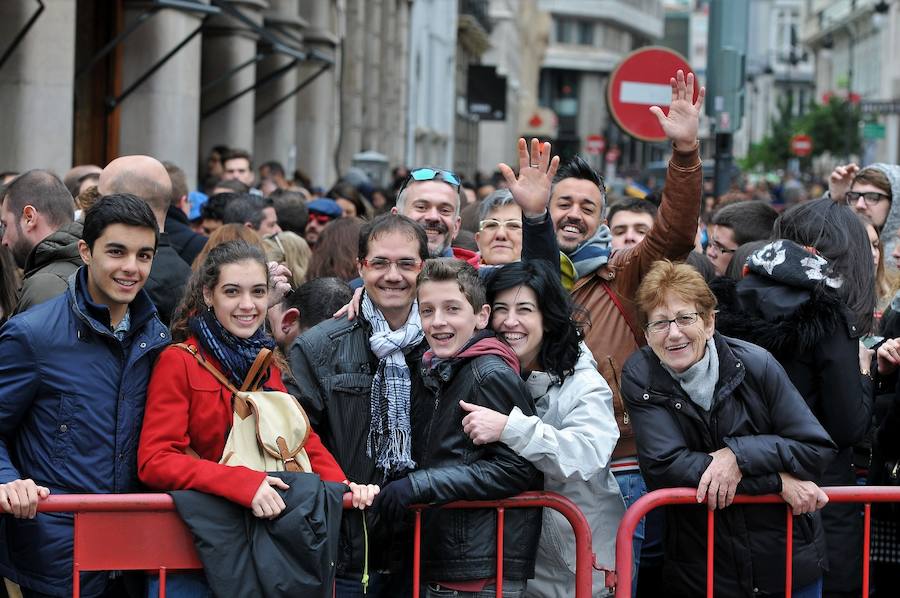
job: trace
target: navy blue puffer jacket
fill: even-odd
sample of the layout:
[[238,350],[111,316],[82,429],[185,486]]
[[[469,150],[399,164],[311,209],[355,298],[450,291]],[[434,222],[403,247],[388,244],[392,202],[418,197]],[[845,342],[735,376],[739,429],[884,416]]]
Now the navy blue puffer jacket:
[[[50,489],[51,494],[84,493],[121,493],[137,491],[136,456],[150,371],[160,350],[170,342],[169,333],[143,289],[130,306],[130,328],[121,342],[110,330],[108,308],[92,303],[86,290],[87,274],[84,266],[70,278],[67,292],[10,319],[0,330],[0,483],[29,478]],[[72,544],[72,515],[40,512],[33,521],[0,516],[0,574],[36,591],[56,596],[71,596]],[[93,596],[103,591],[105,574],[82,575],[82,595]]]

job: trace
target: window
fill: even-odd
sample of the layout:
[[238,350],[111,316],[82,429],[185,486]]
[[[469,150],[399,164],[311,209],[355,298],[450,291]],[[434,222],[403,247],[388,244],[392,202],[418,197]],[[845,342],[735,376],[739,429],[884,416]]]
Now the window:
[[582,45],[593,45],[594,41],[594,27],[592,22],[588,21],[578,21],[578,43]]

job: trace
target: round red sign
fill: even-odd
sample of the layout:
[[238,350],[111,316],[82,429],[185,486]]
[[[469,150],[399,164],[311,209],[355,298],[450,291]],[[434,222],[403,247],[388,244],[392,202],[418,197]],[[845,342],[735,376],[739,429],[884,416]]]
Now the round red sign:
[[[678,53],[668,48],[651,46],[637,50],[625,57],[613,71],[610,76],[607,88],[607,102],[611,115],[621,129],[635,138],[650,142],[666,141],[666,136],[656,117],[649,110],[650,106],[657,105],[666,113],[671,100],[671,87],[670,80],[680,68],[686,75],[692,71],[685,58]],[[696,83],[692,101],[696,101],[700,86]]]
[[792,137],[790,141],[790,149],[791,153],[799,157],[809,156],[812,152],[813,147],[812,144],[812,139],[810,136],[803,134],[797,134]]

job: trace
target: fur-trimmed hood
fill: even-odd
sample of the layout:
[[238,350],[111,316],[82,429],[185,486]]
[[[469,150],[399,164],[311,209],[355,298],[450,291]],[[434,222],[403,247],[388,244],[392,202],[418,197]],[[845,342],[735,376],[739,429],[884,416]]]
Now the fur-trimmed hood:
[[847,311],[836,294],[825,287],[812,290],[787,286],[755,274],[751,273],[738,282],[722,276],[709,285],[718,300],[718,312],[716,316],[716,330],[724,335],[742,339],[765,348],[775,356],[786,355],[810,351],[813,347],[840,327],[845,327],[852,337],[860,336],[848,316]]

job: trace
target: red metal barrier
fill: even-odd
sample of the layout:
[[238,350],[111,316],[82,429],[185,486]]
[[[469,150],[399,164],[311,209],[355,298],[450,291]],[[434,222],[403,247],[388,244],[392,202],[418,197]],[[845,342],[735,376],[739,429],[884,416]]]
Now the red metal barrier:
[[[39,503],[38,510],[44,512],[74,512],[73,597],[80,596],[79,573],[83,571],[116,570],[157,570],[160,576],[160,598],[165,598],[165,580],[167,571],[199,569],[203,567],[195,551],[191,534],[176,512],[172,498],[165,494],[121,494],[117,495],[52,495]],[[547,507],[559,511],[573,526],[576,544],[576,598],[591,598],[593,556],[590,528],[583,514],[573,502],[557,493],[529,492],[508,499],[493,501],[460,501],[438,507],[455,509],[492,508],[498,511],[497,570],[497,595],[501,597],[503,564],[502,560],[504,515],[506,509]],[[429,506],[419,505],[411,507],[415,512],[413,597],[420,595],[420,566],[421,512]],[[346,493],[343,506],[350,509],[350,495]]]
[[[673,488],[653,491],[636,501],[626,512],[619,527],[616,542],[616,575],[617,579],[616,598],[630,598],[631,594],[633,570],[633,534],[638,523],[648,512],[661,506],[680,505],[697,505],[695,488]],[[900,502],[900,487],[861,486],[823,487],[829,498],[829,503],[864,503],[864,523],[862,587],[862,597],[866,598],[869,593],[869,566],[871,503]],[[785,598],[792,598],[792,533],[793,515],[790,507],[785,504],[786,514],[786,548],[785,565],[786,569]],[[713,598],[713,568],[715,511],[707,511],[707,598]],[[783,499],[778,495],[753,496],[736,495],[734,504],[784,504]]]

